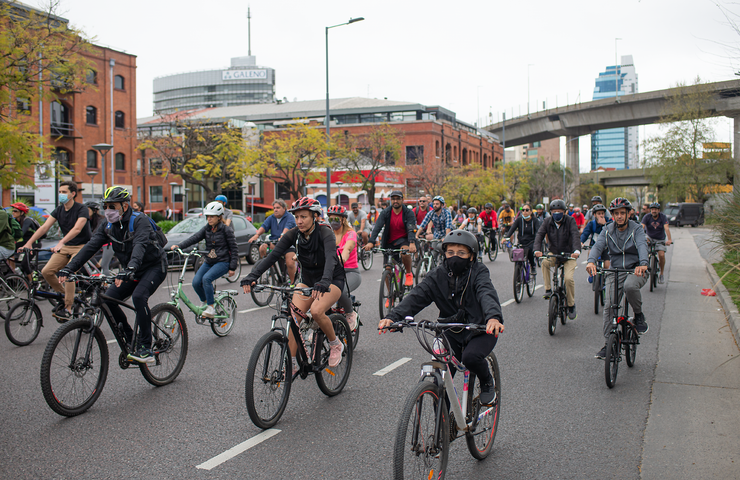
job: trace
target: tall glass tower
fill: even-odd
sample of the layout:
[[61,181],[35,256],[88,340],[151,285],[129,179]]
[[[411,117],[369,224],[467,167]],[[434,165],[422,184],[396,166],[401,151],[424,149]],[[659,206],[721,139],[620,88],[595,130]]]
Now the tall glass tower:
[[[639,167],[638,147],[639,143],[638,132],[638,127],[617,128],[600,130],[591,135],[591,169],[595,170],[599,167],[620,169],[635,168]],[[621,56],[621,64],[616,66],[607,66],[605,71],[600,73],[595,82],[593,100],[608,98],[612,98],[616,101],[618,96],[633,94],[638,92],[638,79],[631,55]]]

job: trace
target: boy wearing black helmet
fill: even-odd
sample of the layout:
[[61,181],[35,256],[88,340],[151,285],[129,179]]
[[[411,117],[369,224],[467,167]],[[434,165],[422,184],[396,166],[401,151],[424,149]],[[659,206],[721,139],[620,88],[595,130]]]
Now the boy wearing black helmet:
[[454,323],[468,323],[486,325],[486,334],[454,333],[448,330],[445,334],[456,358],[460,359],[481,381],[480,403],[487,405],[495,402],[495,395],[493,381],[485,358],[493,349],[500,333],[504,331],[502,312],[497,293],[491,281],[489,269],[482,263],[476,261],[478,250],[478,241],[473,234],[460,230],[455,230],[446,235],[442,245],[445,259],[443,263],[428,273],[424,280],[411,291],[378,325],[381,333],[393,323],[415,315],[432,303],[436,305],[440,312],[440,316]]

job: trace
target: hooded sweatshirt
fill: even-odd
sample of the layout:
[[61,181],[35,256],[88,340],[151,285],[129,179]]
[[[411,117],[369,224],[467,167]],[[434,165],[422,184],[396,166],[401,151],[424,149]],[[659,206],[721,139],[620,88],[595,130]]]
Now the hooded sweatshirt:
[[624,231],[620,231],[617,227],[616,222],[611,222],[604,227],[595,244],[591,250],[587,261],[594,264],[606,247],[608,251],[611,261],[611,267],[618,268],[632,269],[639,265],[644,266],[648,266],[648,249],[645,234],[640,224],[629,220],[627,227]]

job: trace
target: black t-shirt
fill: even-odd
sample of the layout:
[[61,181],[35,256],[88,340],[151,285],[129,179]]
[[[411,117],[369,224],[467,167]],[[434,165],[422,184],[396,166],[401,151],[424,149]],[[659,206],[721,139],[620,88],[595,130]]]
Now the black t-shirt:
[[74,202],[72,207],[68,210],[65,209],[64,205],[60,205],[50,214],[59,224],[63,236],[66,236],[73,228],[79,218],[84,218],[88,220],[79,234],[74,238],[65,244],[69,246],[74,246],[83,245],[89,241],[91,237],[91,233],[88,208],[81,203]]

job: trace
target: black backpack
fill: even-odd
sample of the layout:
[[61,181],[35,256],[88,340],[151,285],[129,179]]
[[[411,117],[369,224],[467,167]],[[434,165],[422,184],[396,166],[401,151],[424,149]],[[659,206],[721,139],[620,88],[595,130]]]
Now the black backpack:
[[[147,216],[146,218],[148,219],[156,235],[156,242],[159,247],[162,248],[168,243],[168,241],[162,229],[158,226],[154,220]],[[134,232],[134,222],[135,218],[141,214],[141,212],[132,212],[129,222],[129,232],[132,233]],[[110,238],[110,232],[112,225],[109,221],[106,227],[106,232]]]

